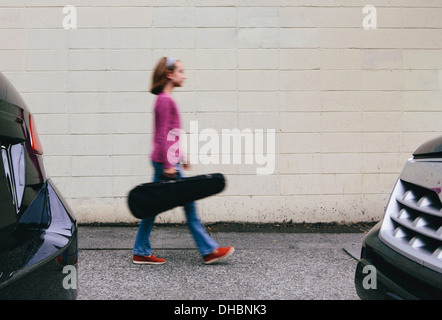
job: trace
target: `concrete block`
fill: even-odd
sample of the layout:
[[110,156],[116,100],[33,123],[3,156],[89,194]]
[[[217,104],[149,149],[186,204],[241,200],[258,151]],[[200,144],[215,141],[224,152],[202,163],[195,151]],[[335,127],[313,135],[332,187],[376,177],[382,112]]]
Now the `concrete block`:
[[153,31],[153,29],[145,28],[117,28],[109,30],[109,36],[104,39],[110,38],[106,43],[103,38],[102,42],[108,44],[110,48],[117,49],[150,49],[154,47],[159,47],[155,44],[161,42],[163,36],[166,37],[166,35],[161,35],[157,36]]
[[274,49],[280,47],[280,30],[277,28],[239,28],[237,31],[237,44],[238,48],[268,49]]
[[221,27],[225,28],[237,26],[237,10],[233,7],[222,7],[215,6],[211,7],[195,7],[195,26],[199,28],[206,28]]
[[238,89],[242,91],[267,91],[278,90],[280,85],[279,80],[279,72],[274,70],[261,70],[255,71],[243,70],[239,70],[238,73]]
[[126,7],[109,7],[109,25],[113,28],[125,28],[129,27],[144,28],[148,28],[152,26],[152,8],[147,6],[140,7],[138,6],[130,6]]
[[78,156],[72,157],[71,166],[71,177],[89,177],[112,176],[112,160],[110,156]]
[[155,28],[187,28],[195,26],[195,8],[191,6],[179,6],[175,7],[152,7],[152,26]]
[[195,47],[198,49],[202,48],[205,49],[228,49],[235,48],[237,41],[236,32],[237,32],[235,28],[196,28],[195,31],[195,43],[191,45],[189,40],[188,45],[189,48]]
[[258,70],[263,69],[268,69],[273,70],[279,68],[279,51],[275,49],[255,50],[257,49],[242,49],[238,51],[238,69]]
[[264,28],[274,28],[279,26],[278,7],[254,7],[249,6],[245,7],[237,7],[237,15],[238,27]]

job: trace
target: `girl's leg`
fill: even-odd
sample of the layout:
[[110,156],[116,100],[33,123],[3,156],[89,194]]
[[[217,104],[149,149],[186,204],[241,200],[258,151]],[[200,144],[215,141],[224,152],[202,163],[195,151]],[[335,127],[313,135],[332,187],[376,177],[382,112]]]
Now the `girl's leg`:
[[136,237],[133,252],[134,255],[147,256],[151,255],[151,245],[149,239],[150,234],[154,224],[155,217],[150,217],[141,220]]
[[[154,223],[155,217],[150,217],[141,220],[138,230],[133,250],[133,254],[141,256],[147,256],[151,255],[151,245],[149,239]],[[158,163],[153,162],[154,171],[154,175],[153,182],[159,181],[163,172],[162,165]]]
[[[219,246],[210,236],[207,232],[199,217],[197,213],[195,202],[192,202],[185,205],[184,208],[189,229],[197,247],[201,255],[204,256],[209,254],[213,252]],[[181,167],[177,164],[177,171],[179,176],[182,177],[183,175]]]
[[198,249],[201,255],[204,256],[209,254],[213,252],[219,246],[210,236],[207,232],[205,228],[197,214],[196,209],[195,203],[193,202],[184,206],[187,221],[189,229],[192,235]]

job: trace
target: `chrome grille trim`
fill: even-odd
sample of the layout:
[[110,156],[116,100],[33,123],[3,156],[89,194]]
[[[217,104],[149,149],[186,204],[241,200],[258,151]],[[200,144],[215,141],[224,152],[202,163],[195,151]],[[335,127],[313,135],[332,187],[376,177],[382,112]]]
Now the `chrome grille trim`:
[[442,203],[438,195],[435,191],[399,179],[396,184],[387,206],[379,235],[381,240],[387,245],[409,258],[429,268],[442,273]]

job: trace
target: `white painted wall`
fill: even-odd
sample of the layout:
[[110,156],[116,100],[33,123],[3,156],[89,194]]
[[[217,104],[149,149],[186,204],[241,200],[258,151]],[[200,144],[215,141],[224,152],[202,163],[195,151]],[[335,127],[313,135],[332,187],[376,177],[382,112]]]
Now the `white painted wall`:
[[[44,150],[47,170],[65,196],[81,222],[134,222],[127,208],[126,195],[134,185],[151,180],[152,171],[149,160],[151,145],[153,96],[148,93],[152,68],[159,58],[166,55],[180,58],[184,62],[189,79],[175,94],[186,130],[190,130],[190,121],[198,121],[199,129],[276,129],[276,167],[273,175],[256,175],[257,165],[195,165],[188,174],[224,172],[228,180],[228,189],[220,195],[198,202],[203,221],[296,222],[367,221],[381,218],[389,194],[405,162],[416,147],[426,140],[440,134],[442,123],[441,71],[442,67],[442,2],[431,0],[377,0],[368,2],[359,0],[289,0],[271,1],[249,0],[40,0],[3,0],[0,5],[0,68],[22,94],[34,113]],[[77,11],[77,29],[67,30],[62,27],[67,14],[62,11],[65,5],[74,5]],[[369,16],[362,11],[365,5],[375,5],[378,29],[364,30],[363,21]],[[183,222],[181,208],[159,216],[158,222]]]

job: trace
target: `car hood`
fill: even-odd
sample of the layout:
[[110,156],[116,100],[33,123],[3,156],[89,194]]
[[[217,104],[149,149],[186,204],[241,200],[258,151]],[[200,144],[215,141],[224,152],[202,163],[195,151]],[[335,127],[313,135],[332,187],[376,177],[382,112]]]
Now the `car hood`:
[[442,203],[442,180],[441,176],[442,164],[442,136],[439,136],[422,144],[413,154],[413,158],[408,161],[401,174],[401,179],[405,181],[419,185],[425,188],[430,189],[436,192]]
[[439,136],[422,144],[413,154],[414,158],[418,159],[427,158],[433,158],[437,157],[442,158],[442,136]]
[[408,161],[400,175],[401,180],[409,182],[434,191],[442,202],[442,179],[441,175],[442,167],[442,136],[439,136],[422,144],[413,154],[413,158],[408,160]]
[[442,161],[435,161],[430,159],[429,161],[422,160],[418,160],[410,159],[407,163],[402,172],[400,176],[401,180],[418,185],[425,188],[433,190],[439,197],[442,203],[442,184],[441,173]]

